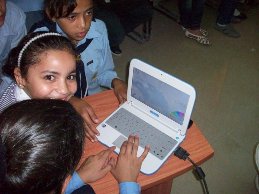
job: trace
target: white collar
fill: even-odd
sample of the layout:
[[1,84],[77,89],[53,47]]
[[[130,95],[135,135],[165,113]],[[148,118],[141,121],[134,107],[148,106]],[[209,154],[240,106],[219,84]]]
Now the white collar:
[[21,101],[31,99],[26,92],[22,89],[18,87],[18,85],[15,86],[15,92],[14,90],[16,100],[19,101]]

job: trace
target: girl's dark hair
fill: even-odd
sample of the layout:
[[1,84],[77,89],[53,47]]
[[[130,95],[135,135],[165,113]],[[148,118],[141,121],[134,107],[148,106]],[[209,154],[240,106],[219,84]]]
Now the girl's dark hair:
[[[24,51],[22,55],[20,63],[20,68],[21,74],[24,78],[27,74],[28,70],[30,66],[40,62],[40,57],[39,59],[40,54],[49,50],[57,50],[66,51],[75,56],[76,57],[74,45],[66,38],[67,37],[50,35],[51,36],[45,36],[37,39],[32,42]],[[7,60],[5,64],[2,69],[3,72],[9,76],[14,79],[14,69],[19,66],[18,65],[18,58],[19,54],[26,43],[36,36],[46,33],[47,32],[34,32],[26,35],[20,42],[17,47],[13,48],[10,52]]]
[[49,14],[47,14],[50,18],[59,18],[66,17],[71,13],[72,13],[74,9],[75,9],[77,5],[76,0],[45,0],[44,3],[45,11]]
[[57,100],[40,100],[32,99],[14,104],[6,109],[0,116],[0,126],[2,139],[6,152],[6,175],[0,189],[2,193],[15,194],[22,193],[31,194],[48,193],[53,190],[57,193],[61,193],[62,184],[68,175],[72,174],[78,164],[82,154],[85,136],[83,119],[68,102]]

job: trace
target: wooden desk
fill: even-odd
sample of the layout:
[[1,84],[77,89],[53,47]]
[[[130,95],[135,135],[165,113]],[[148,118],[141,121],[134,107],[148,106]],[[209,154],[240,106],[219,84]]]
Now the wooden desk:
[[[186,172],[192,168],[191,164],[187,161],[181,160],[172,155],[163,166],[155,174],[148,176],[141,173],[138,178],[138,182],[142,188],[142,194],[166,194],[171,192],[172,181],[174,177],[176,177]],[[184,148],[189,152],[191,157],[197,164],[201,164],[213,156],[214,151],[195,123],[194,123],[193,126],[188,130],[186,138],[181,145]],[[118,102],[112,90],[108,90],[95,95],[89,96],[84,99],[94,108],[94,109],[100,121],[102,121],[118,107]],[[97,194],[114,194],[119,193],[118,186],[116,181],[109,172],[107,176],[91,185],[92,185],[94,189]],[[90,155],[95,154],[102,150],[107,148],[98,142],[94,143],[87,141],[86,146],[86,154],[82,157],[86,157]]]

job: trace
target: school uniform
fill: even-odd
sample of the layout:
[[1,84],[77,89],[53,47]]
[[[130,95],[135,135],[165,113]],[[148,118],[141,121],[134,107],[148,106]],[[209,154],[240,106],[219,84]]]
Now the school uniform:
[[21,39],[25,36],[27,32],[26,28],[25,23],[26,18],[24,12],[17,6],[13,3],[8,1],[6,1],[6,14],[4,23],[0,28],[0,85],[1,83],[0,92],[0,96],[3,92],[8,86],[10,82],[6,82],[6,79],[3,78],[2,71],[2,66],[4,65],[8,55],[11,49],[15,47]]
[[0,66],[2,67],[11,49],[16,46],[23,36],[25,36],[27,32],[25,25],[25,20],[26,18],[24,12],[17,6],[11,2],[7,1],[6,2],[6,14],[4,23],[0,28]]
[[11,1],[14,3],[23,10],[26,16],[26,26],[27,30],[29,30],[33,24],[41,20],[43,20],[42,19],[44,15],[44,10],[43,12],[44,6],[44,0],[9,0],[7,1]]
[[[84,193],[93,194],[95,193],[91,186],[87,185],[84,183],[76,172],[74,172],[70,181],[65,191],[65,194],[75,194]],[[119,186],[120,194],[140,194],[141,190],[140,186],[138,183],[134,182],[123,182],[119,184]]]
[[15,81],[11,82],[9,86],[7,87],[3,93],[0,98],[0,113],[5,109],[15,103],[20,101],[25,100],[31,99],[25,92],[23,89],[19,88]]
[[[90,28],[86,36],[82,40],[78,42],[77,47],[78,48],[88,42],[87,47],[83,49],[80,53],[81,59],[83,63],[84,67],[84,73],[86,77],[87,81],[87,86],[88,95],[92,95],[101,91],[101,87],[112,88],[111,84],[113,79],[118,77],[116,72],[114,70],[114,64],[111,53],[107,34],[107,30],[105,24],[100,20],[96,19],[91,22]],[[52,31],[60,33],[65,36],[66,36],[57,23],[52,22],[51,27],[52,29],[47,25],[44,26],[44,24],[48,24],[47,20],[38,23],[34,25],[30,31]],[[86,96],[87,94],[84,94],[82,97]],[[78,82],[78,87],[81,85]],[[80,70],[81,74],[83,72]],[[77,95],[77,93],[76,96],[81,97]]]

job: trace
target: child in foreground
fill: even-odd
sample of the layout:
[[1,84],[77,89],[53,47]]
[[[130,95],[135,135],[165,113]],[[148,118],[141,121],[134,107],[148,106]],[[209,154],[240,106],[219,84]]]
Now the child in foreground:
[[123,143],[117,162],[110,155],[115,148],[110,148],[86,159],[78,169],[76,168],[84,150],[87,151],[87,147],[84,148],[85,139],[84,124],[83,120],[70,104],[65,101],[59,100],[26,100],[12,105],[3,112],[0,117],[1,138],[3,145],[0,150],[5,162],[2,161],[0,176],[4,172],[0,186],[0,190],[5,194],[14,193],[24,193],[28,194],[41,193],[61,193],[63,184],[68,175],[73,174],[72,178],[67,187],[65,193],[72,193],[81,188],[88,188],[84,191],[94,192],[91,187],[84,187],[91,183],[103,177],[110,171],[118,182],[121,194],[126,193],[140,193],[140,187],[136,182],[141,165],[148,153],[148,146],[138,159],[137,152],[139,142],[139,138],[135,136],[130,136],[128,140]]

